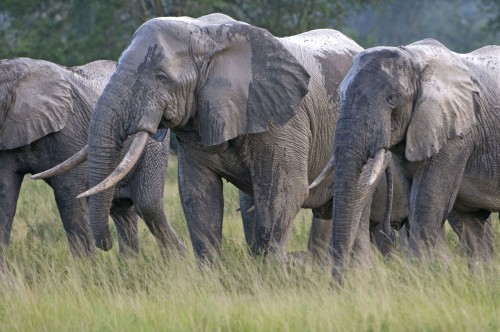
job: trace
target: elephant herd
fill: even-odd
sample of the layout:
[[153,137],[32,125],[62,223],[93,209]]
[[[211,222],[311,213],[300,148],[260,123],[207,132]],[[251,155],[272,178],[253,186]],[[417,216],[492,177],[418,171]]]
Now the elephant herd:
[[446,255],[442,231],[445,220],[449,221],[470,260],[488,260],[493,254],[494,241],[490,213],[500,211],[500,46],[487,46],[465,55],[452,52],[437,41],[428,39],[400,47],[377,47],[366,50],[336,30],[321,29],[279,39],[265,30],[220,14],[211,14],[196,19],[184,17],[155,18],[139,27],[116,64],[111,61],[98,61],[70,69],[45,61],[22,58],[0,61],[0,109],[3,121],[0,127],[0,230],[4,250],[7,246],[23,174],[40,172],[33,178],[43,178],[53,188],[60,215],[74,253],[92,253],[96,247],[107,250],[113,246],[107,218],[111,214],[119,237],[120,252],[137,251],[137,216],[141,217],[157,240],[164,257],[186,250],[167,220],[163,208],[163,189],[171,129],[179,143],[179,192],[195,255],[200,262],[210,262],[219,255],[222,237],[223,203],[222,178],[239,188],[245,238],[252,253],[284,256],[293,221],[301,208],[313,209],[309,248],[316,257],[331,256],[334,277],[339,280],[351,261],[369,264],[372,238],[383,253],[388,255],[395,243],[392,227],[398,229],[410,255],[424,259]]

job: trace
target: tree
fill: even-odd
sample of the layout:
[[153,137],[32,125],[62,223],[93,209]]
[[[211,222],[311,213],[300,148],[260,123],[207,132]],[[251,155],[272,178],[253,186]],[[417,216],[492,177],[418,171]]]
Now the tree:
[[95,0],[4,0],[0,12],[3,24],[0,23],[0,39],[2,43],[0,50],[0,58],[8,58],[18,56],[25,56],[45,59],[65,65],[76,65],[99,59],[117,59],[129,41],[134,31],[146,20],[158,16],[189,16],[196,17],[213,12],[223,12],[237,19],[266,28],[276,35],[288,35],[298,33],[315,28],[334,27],[341,27],[349,13],[365,5],[382,3],[384,0],[355,0],[350,3],[340,0],[258,0],[254,1],[232,0],[113,0],[106,1]]
[[354,38],[359,40],[364,47],[379,45],[405,45],[426,38],[434,38],[453,50],[459,52],[468,52],[489,44],[498,44],[500,37],[498,30],[488,28],[488,23],[491,16],[480,5],[482,0],[451,0],[445,1],[423,0],[418,1],[395,0],[394,2],[385,4],[377,11],[366,11],[352,20],[360,38]]

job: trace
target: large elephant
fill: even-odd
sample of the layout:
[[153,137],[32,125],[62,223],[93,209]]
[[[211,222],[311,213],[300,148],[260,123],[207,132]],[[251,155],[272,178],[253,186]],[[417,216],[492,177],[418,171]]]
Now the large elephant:
[[[283,255],[292,220],[301,207],[312,208],[315,215],[330,219],[331,207],[330,178],[310,192],[308,186],[324,167],[331,154],[331,141],[338,111],[338,85],[349,69],[353,56],[362,49],[354,42],[335,30],[317,30],[286,38],[278,38],[263,29],[240,22],[220,13],[197,18],[157,18],[144,23],[135,33],[129,45],[119,59],[116,71],[99,99],[92,117],[89,134],[89,183],[93,188],[82,196],[91,195],[111,186],[134,164],[135,156],[141,152],[141,140],[165,127],[172,128],[179,141],[179,190],[194,249],[198,258],[209,258],[220,251],[223,205],[222,177],[255,198],[256,237],[252,252],[270,251]],[[92,225],[98,247],[110,248],[109,230],[105,222]],[[129,150],[115,174],[106,179],[115,167],[124,140],[130,135],[134,136],[135,148]],[[99,194],[90,197],[90,209],[98,209]]]
[[341,110],[335,133],[334,153],[333,210],[334,220],[333,247],[335,266],[334,275],[346,268],[350,257],[352,239],[359,221],[355,218],[358,180],[366,170],[362,167],[369,160],[383,158],[388,149],[401,159],[405,175],[410,180],[410,252],[417,257],[433,257],[443,249],[442,226],[450,211],[449,221],[458,232],[463,246],[472,257],[483,259],[492,255],[493,245],[491,223],[488,218],[491,212],[500,210],[500,131],[496,128],[500,127],[500,46],[488,46],[467,54],[454,53],[435,40],[426,39],[403,47],[378,47],[362,52],[355,57],[352,67],[340,86]]
[[[2,115],[0,131],[0,221],[1,246],[4,250],[8,244],[20,188],[25,174],[45,171],[71,156],[86,144],[88,127],[93,106],[115,69],[116,63],[112,61],[97,61],[82,66],[66,68],[47,61],[26,58],[0,60],[0,111]],[[138,251],[137,226],[137,213],[145,220],[163,248],[171,246],[183,247],[167,222],[163,209],[162,195],[165,170],[168,158],[169,140],[160,143],[150,138],[137,168],[114,190],[114,203],[107,206],[107,213],[100,222],[107,222],[110,213],[115,223],[120,241],[120,252]],[[77,254],[95,252],[94,240],[89,227],[88,205],[86,199],[76,199],[77,194],[87,188],[86,168],[82,165],[65,174],[46,180],[53,190],[57,205],[72,251]]]

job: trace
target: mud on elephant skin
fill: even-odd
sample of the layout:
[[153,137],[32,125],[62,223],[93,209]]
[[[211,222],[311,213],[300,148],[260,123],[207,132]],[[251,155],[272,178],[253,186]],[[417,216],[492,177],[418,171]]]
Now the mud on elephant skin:
[[333,188],[333,209],[335,224],[333,248],[338,269],[347,267],[351,249],[348,240],[355,226],[352,212],[355,208],[356,183],[366,162],[380,151],[389,150],[401,159],[405,176],[410,182],[410,252],[417,257],[431,257],[445,253],[441,229],[448,214],[453,211],[451,221],[454,229],[459,230],[462,245],[472,259],[488,259],[493,253],[493,244],[489,213],[500,209],[500,133],[497,129],[500,125],[500,46],[487,46],[467,54],[454,53],[435,40],[426,39],[403,47],[378,47],[362,52],[355,57],[352,67],[340,87],[341,109],[335,133],[334,158],[343,162],[335,166]]
[[[2,257],[8,244],[21,184],[25,174],[41,172],[53,167],[79,150],[86,144],[88,127],[93,106],[115,69],[115,61],[97,61],[82,66],[66,68],[47,61],[25,58],[17,58],[0,61],[0,110],[3,121],[0,128],[0,194],[3,198],[0,202],[0,226]],[[85,165],[80,165],[69,173],[46,180],[53,190],[60,216],[72,251],[76,254],[89,254],[95,251],[95,244],[90,230],[87,200],[79,200],[75,197],[86,188],[87,179]],[[154,206],[148,196],[155,196],[134,188],[130,185],[136,185],[140,178],[150,176],[161,177],[164,169],[153,170],[143,166],[138,166],[134,174],[129,177],[128,184],[119,185],[115,193],[115,203],[109,205],[104,217],[107,223],[109,212],[115,222],[120,239],[121,251],[136,251],[138,247],[136,230],[137,226],[137,211],[144,215],[151,213]],[[167,161],[168,141],[161,143],[152,142],[146,153],[151,154],[140,162],[144,163],[151,158],[164,167]],[[161,190],[155,181],[151,184],[155,191]],[[162,207],[152,214],[163,215]]]
[[[195,253],[199,259],[212,259],[220,251],[223,206],[222,177],[255,198],[256,238],[253,250],[284,254],[292,220],[301,207],[319,209],[330,203],[329,179],[310,192],[308,186],[324,167],[331,152],[331,139],[335,125],[338,106],[337,88],[351,64],[352,58],[362,47],[335,30],[316,30],[285,38],[277,38],[265,30],[220,14],[214,14],[197,18],[157,18],[146,22],[136,31],[129,45],[118,61],[117,69],[100,98],[92,117],[89,134],[89,181],[91,186],[99,186],[84,195],[92,195],[108,186],[99,184],[113,171],[124,137],[134,135],[138,146],[142,136],[156,133],[158,128],[171,127],[179,141],[179,186],[181,198]],[[110,235],[104,223],[96,233],[98,242],[106,242]]]
[[[369,217],[363,222],[369,222],[370,239],[384,256],[389,256],[398,246],[394,232],[399,231],[400,235],[399,249],[406,250],[408,239],[409,191],[408,182],[405,178],[400,164],[390,153],[384,165],[390,165],[392,180],[388,185],[385,172],[381,172],[369,188],[367,179],[360,187],[360,196],[365,196],[370,200],[365,203],[370,206]],[[327,262],[332,249],[330,245],[333,231],[333,221],[324,215],[316,214],[312,218],[307,250],[314,259],[320,262]],[[240,191],[240,207],[244,228],[246,242],[251,247],[255,239],[255,221],[253,215],[255,209],[253,197]],[[320,174],[320,178],[325,178],[331,174],[333,168],[327,168],[325,172]],[[313,181],[312,188],[323,180]],[[392,187],[392,191],[388,193],[388,186]],[[386,212],[391,216],[387,220]]]

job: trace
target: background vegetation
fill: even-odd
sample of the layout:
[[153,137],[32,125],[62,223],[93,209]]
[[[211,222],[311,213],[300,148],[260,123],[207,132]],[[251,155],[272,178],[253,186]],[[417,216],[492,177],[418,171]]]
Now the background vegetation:
[[[74,259],[69,253],[66,239],[50,189],[44,183],[26,179],[18,205],[7,261],[7,273],[0,276],[0,331],[59,330],[112,331],[162,330],[281,331],[365,330],[376,331],[500,331],[500,255],[487,265],[468,266],[459,252],[456,236],[447,230],[451,261],[448,266],[410,264],[403,254],[388,262],[377,256],[371,269],[354,270],[344,288],[330,288],[330,271],[308,263],[277,264],[249,258],[244,243],[236,188],[225,183],[225,210],[222,266],[211,270],[199,269],[195,263],[177,191],[175,156],[169,165],[165,197],[165,205],[169,219],[189,248],[187,258],[163,261],[154,240],[141,222],[140,229],[141,251],[139,257],[126,259],[118,256],[116,245],[111,252],[98,252],[93,260]],[[403,0],[257,0],[253,1],[233,0],[107,0],[0,0],[0,58],[23,56],[48,60],[68,66],[81,64],[98,59],[117,59],[129,41],[134,30],[147,19],[155,16],[186,15],[195,17],[216,11],[268,29],[278,36],[289,35],[316,28],[331,27],[348,34],[363,46],[407,44],[427,37],[436,38],[455,51],[466,52],[487,44],[500,44],[500,0],[407,1]],[[310,212],[304,211],[296,218],[289,250],[305,250],[310,224]],[[500,249],[500,223],[495,220],[496,248]]]
[[0,58],[23,56],[44,59],[68,66],[79,65],[98,59],[116,60],[129,41],[136,28],[147,19],[158,16],[178,16],[183,15],[195,17],[214,12],[226,13],[236,19],[266,28],[278,36],[290,35],[317,28],[334,28],[351,36],[364,47],[379,45],[399,45],[406,44],[428,37],[436,38],[455,51],[467,52],[486,44],[500,44],[500,0],[421,0],[417,1],[397,0],[258,0],[251,1],[239,0],[25,0],[0,0]]
[[[403,253],[390,262],[376,256],[372,268],[353,270],[344,288],[330,288],[331,271],[309,263],[276,264],[249,257],[245,248],[240,216],[236,211],[239,204],[236,188],[225,183],[225,212],[223,234],[222,265],[213,269],[200,269],[196,266],[191,247],[186,258],[163,261],[153,238],[141,221],[140,226],[141,253],[138,258],[125,259],[118,256],[116,236],[111,252],[99,251],[94,260],[83,260],[71,258],[65,236],[50,189],[42,182],[27,179],[21,194],[8,257],[8,273],[0,277],[0,331],[295,331],[500,331],[500,260],[499,255],[489,264],[469,267],[459,253],[456,236],[448,230],[447,235],[451,260],[448,266],[409,263]],[[165,204],[170,222],[188,245],[189,239],[177,192],[176,160],[174,155],[168,169]],[[305,250],[310,224],[310,213],[304,210],[296,219],[289,250]],[[495,216],[496,247],[500,248],[500,223]]]

